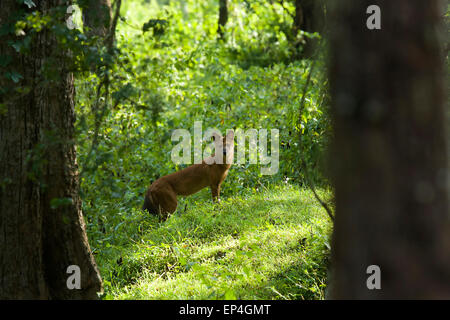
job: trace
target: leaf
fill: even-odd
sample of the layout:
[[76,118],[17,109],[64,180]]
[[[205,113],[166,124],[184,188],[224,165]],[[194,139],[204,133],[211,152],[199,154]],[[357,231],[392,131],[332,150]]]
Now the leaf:
[[143,33],[144,33],[150,29],[151,27],[156,35],[160,35],[163,34],[168,23],[168,21],[163,19],[150,19],[148,22],[144,23],[143,28],[142,26]]
[[17,29],[15,32],[16,36],[25,36],[26,34],[23,29]]
[[120,227],[120,226],[124,224],[126,222],[124,221],[120,223],[115,226],[114,231],[115,233]]
[[20,50],[22,46],[21,42],[14,42],[16,43],[12,43],[11,45],[16,51],[16,52],[20,53]]
[[23,80],[23,76],[20,74],[14,71],[10,72],[6,72],[5,76],[6,75],[9,78],[15,83],[18,83],[22,78]]
[[28,8],[36,7],[36,6],[32,0],[25,0],[22,2],[28,6]]

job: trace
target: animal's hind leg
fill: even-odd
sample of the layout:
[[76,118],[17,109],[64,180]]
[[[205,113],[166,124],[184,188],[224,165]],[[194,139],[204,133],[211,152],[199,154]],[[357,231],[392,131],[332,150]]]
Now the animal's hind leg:
[[176,211],[177,205],[177,198],[175,193],[168,190],[163,190],[165,191],[158,191],[153,194],[153,199],[158,200],[154,202],[156,207],[158,208],[159,216],[160,216],[160,220],[167,220],[169,214],[171,214]]
[[213,202],[217,203],[220,202],[220,185],[212,185],[210,186],[211,190],[212,198]]

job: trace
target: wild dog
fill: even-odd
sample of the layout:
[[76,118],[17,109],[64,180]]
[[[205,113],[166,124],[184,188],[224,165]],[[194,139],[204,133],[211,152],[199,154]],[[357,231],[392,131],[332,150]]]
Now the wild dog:
[[[201,164],[194,164],[177,172],[161,177],[151,184],[146,193],[142,210],[146,210],[150,213],[158,215],[161,220],[165,220],[177,209],[177,196],[188,196],[198,192],[202,189],[209,186],[211,189],[212,198],[214,202],[220,202],[220,188],[222,183],[226,177],[233,161],[234,145],[234,131],[230,130],[226,136],[224,137],[216,133],[213,134],[214,141],[218,145],[222,147],[222,154],[217,156],[215,154],[203,160]],[[216,151],[221,150],[216,147]]]

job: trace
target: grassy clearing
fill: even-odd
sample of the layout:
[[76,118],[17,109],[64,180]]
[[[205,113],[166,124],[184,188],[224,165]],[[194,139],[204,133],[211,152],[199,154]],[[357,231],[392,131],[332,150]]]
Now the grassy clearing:
[[[122,228],[117,228],[115,237],[118,241],[95,241],[101,248],[95,255],[106,285],[106,299],[324,299],[329,252],[329,238],[331,224],[325,212],[315,200],[311,192],[288,185],[282,185],[231,197],[216,205],[210,202],[208,189],[181,201],[179,209],[167,222],[159,223],[154,217],[144,216],[136,210],[134,214],[137,222]],[[123,240],[127,232],[133,235],[128,238],[128,244]]]

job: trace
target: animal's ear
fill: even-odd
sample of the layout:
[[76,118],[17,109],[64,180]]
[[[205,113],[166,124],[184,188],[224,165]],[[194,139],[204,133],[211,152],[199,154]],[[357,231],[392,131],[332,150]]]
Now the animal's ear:
[[227,134],[226,138],[230,140],[234,139],[234,130],[229,130],[227,133]]

